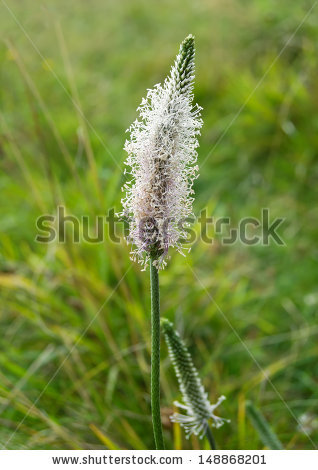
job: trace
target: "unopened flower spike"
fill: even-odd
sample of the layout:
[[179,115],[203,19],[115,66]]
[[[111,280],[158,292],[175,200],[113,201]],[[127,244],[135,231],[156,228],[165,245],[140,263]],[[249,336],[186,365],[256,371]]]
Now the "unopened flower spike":
[[169,355],[175,370],[178,380],[184,403],[174,402],[176,406],[186,413],[175,413],[171,416],[171,420],[178,423],[184,427],[187,439],[193,433],[201,438],[206,434],[208,437],[209,420],[212,420],[212,426],[218,428],[225,422],[229,421],[214,414],[214,411],[225,399],[224,395],[220,397],[214,406],[209,402],[207,393],[205,392],[197,371],[193,364],[191,357],[187,349],[178,332],[175,331],[172,323],[164,318],[161,321],[162,330],[168,347]]
[[169,247],[174,247],[182,253],[182,246],[180,240],[186,238],[187,218],[192,214],[193,192],[193,181],[197,177],[198,167],[196,166],[198,141],[197,136],[202,125],[200,115],[201,107],[192,104],[193,99],[194,61],[195,52],[193,35],[189,35],[183,42],[169,75],[164,82],[149,90],[138,109],[139,117],[129,128],[130,137],[124,145],[128,155],[126,163],[129,168],[130,179],[124,186],[125,196],[122,201],[123,207],[122,215],[129,219],[129,242],[133,245],[132,258],[146,265],[150,258],[158,269],[165,267]]

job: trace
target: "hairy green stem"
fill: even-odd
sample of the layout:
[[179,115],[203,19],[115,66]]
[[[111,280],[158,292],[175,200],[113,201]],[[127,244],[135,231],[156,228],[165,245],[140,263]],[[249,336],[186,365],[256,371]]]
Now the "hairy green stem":
[[155,258],[151,257],[150,264],[151,303],[151,399],[152,419],[154,436],[156,448],[158,450],[164,449],[164,445],[160,411],[160,315],[159,292],[159,282],[158,269],[152,264]]
[[209,425],[208,426],[206,430],[206,436],[210,445],[210,446],[212,450],[216,450],[217,449],[214,437],[211,429]]

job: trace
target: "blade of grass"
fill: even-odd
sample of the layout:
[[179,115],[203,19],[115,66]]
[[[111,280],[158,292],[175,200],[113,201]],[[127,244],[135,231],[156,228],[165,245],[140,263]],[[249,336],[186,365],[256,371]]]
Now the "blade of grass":
[[284,449],[280,441],[260,411],[260,410],[255,407],[249,400],[246,404],[246,411],[247,415],[258,434],[261,440],[265,446],[272,450],[279,450]]

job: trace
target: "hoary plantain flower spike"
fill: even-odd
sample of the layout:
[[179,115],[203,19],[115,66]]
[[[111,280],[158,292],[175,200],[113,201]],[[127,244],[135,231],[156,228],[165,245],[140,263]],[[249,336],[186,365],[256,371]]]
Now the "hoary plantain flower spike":
[[220,397],[214,406],[209,402],[207,394],[204,389],[196,369],[193,364],[191,357],[186,347],[179,334],[175,331],[171,322],[164,318],[161,321],[162,330],[168,347],[169,355],[176,373],[184,403],[174,402],[177,407],[186,412],[185,414],[175,413],[171,416],[171,420],[178,423],[184,427],[187,439],[192,433],[202,438],[206,432],[209,420],[212,419],[212,426],[219,428],[225,422],[229,421],[215,415],[214,411],[225,399],[224,395]]
[[125,163],[129,168],[130,180],[121,188],[126,194],[122,201],[123,207],[122,215],[129,219],[129,232],[128,241],[133,244],[132,258],[146,265],[151,256],[157,269],[165,267],[169,247],[175,247],[179,252],[183,253],[181,240],[187,238],[187,219],[192,215],[193,191],[193,181],[197,176],[198,168],[195,164],[197,159],[198,136],[202,123],[200,116],[201,108],[197,105],[193,106],[194,54],[195,56],[194,39],[191,34],[183,42],[169,75],[164,82],[149,90],[138,109],[139,117],[129,128],[130,137],[124,145],[128,155]]

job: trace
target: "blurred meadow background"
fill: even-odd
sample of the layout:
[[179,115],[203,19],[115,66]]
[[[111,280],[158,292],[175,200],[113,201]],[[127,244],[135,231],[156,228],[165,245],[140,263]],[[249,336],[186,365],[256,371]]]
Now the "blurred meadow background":
[[[68,214],[89,215],[93,226],[94,216],[113,208],[119,212],[123,180],[125,131],[136,117],[136,109],[148,88],[165,79],[183,38],[193,32],[197,41],[195,100],[202,106],[204,123],[199,151],[200,178],[195,182],[195,213],[206,207],[209,215],[231,217],[233,227],[244,216],[260,217],[262,207],[270,208],[271,217],[287,218],[279,231],[286,245],[222,246],[218,236],[212,245],[197,240],[186,259],[175,253],[161,276],[161,314],[172,320],[187,342],[212,403],[222,394],[228,397],[217,412],[232,421],[214,433],[219,447],[225,449],[261,449],[265,447],[247,416],[245,404],[249,399],[260,409],[287,449],[314,449],[318,439],[318,331],[317,318],[318,156],[318,5],[306,16],[314,2],[223,0],[164,0],[20,1],[8,0],[0,2],[1,47],[0,174],[1,219],[0,250],[1,335],[0,346],[0,443],[8,449],[153,449],[150,415],[150,319],[149,274],[130,261],[127,243],[72,243],[70,235],[65,243],[36,244],[36,218],[44,213],[55,214],[58,204],[64,205]],[[186,441],[183,430],[169,422],[173,400],[180,398],[175,376],[162,342],[162,411],[166,446],[170,449],[200,449],[208,444],[195,438]]]

